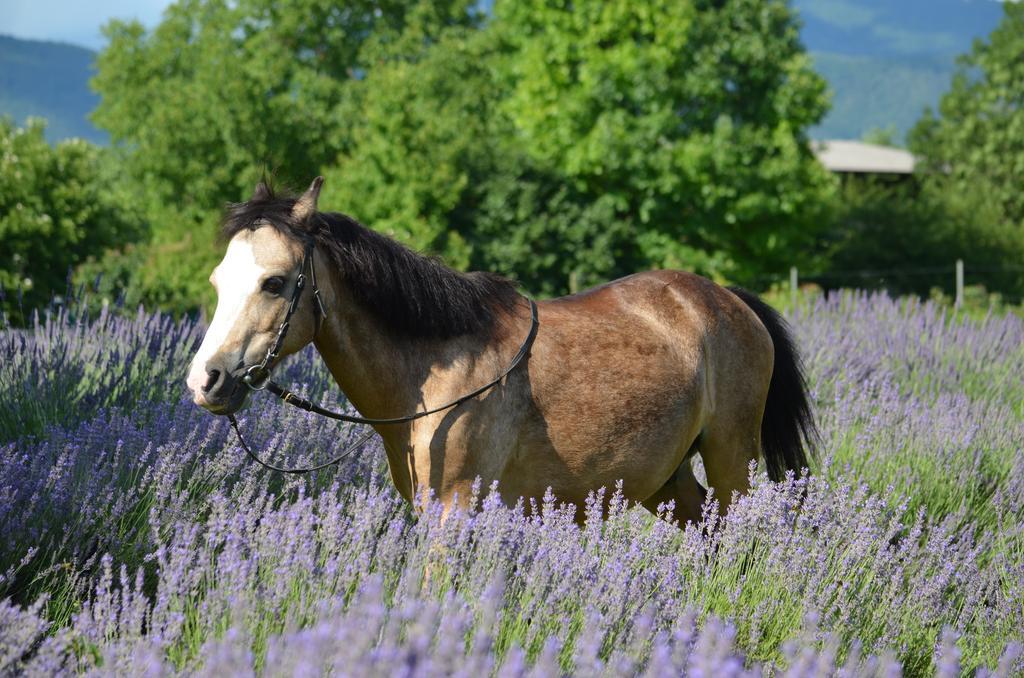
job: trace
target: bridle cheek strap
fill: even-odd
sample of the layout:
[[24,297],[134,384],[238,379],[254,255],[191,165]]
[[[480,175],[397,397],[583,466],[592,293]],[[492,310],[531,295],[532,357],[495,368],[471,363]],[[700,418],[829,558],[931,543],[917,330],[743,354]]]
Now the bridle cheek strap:
[[305,272],[308,267],[314,302],[313,311],[315,319],[314,339],[318,336],[326,313],[317,283],[313,257],[313,244],[306,245],[300,270],[296,279],[294,291],[288,305],[284,319],[279,327],[274,341],[261,362],[248,368],[242,379],[243,384],[250,389],[256,391],[266,388],[271,372],[271,366],[278,358],[290,326],[291,319],[298,307],[306,281]]
[[305,250],[303,268],[305,268],[305,261],[308,260],[311,288],[314,304],[313,310],[315,319],[315,327],[313,337],[314,341],[319,334],[327,314],[320,292],[317,282],[314,261],[313,244],[308,244]]

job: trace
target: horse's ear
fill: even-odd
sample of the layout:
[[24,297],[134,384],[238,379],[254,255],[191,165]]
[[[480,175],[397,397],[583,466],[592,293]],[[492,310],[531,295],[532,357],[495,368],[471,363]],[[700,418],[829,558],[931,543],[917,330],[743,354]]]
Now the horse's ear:
[[317,176],[304,194],[297,200],[293,208],[292,213],[293,218],[300,223],[304,221],[311,215],[316,212],[318,198],[324,179],[322,176]]
[[272,197],[272,192],[266,181],[260,181],[256,186],[250,201],[265,201]]

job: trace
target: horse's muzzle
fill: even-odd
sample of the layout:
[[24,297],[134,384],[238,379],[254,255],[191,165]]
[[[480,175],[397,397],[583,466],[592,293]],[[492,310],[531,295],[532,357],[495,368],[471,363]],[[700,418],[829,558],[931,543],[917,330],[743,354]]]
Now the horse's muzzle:
[[206,369],[206,381],[201,388],[194,392],[194,400],[196,404],[216,414],[231,414],[238,411],[244,405],[249,389],[243,381],[245,373],[239,370],[234,370],[215,364],[211,360]]

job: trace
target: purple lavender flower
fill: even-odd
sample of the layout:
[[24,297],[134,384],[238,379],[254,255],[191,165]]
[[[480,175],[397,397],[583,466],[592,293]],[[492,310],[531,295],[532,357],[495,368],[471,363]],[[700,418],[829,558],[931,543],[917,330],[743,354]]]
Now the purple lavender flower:
[[[986,671],[1012,676],[1024,670],[1024,387],[1017,371],[1024,360],[1024,323],[1014,316],[960,321],[931,304],[850,293],[815,302],[790,319],[805,353],[825,445],[814,477],[774,483],[752,468],[752,489],[723,519],[709,502],[702,524],[680,529],[627,504],[618,486],[595,491],[582,508],[584,524],[552,495],[506,507],[496,486],[475,486],[480,509],[443,516],[437,502],[416,513],[396,494],[377,441],[344,465],[304,477],[281,477],[250,465],[223,420],[202,413],[176,386],[202,328],[142,312],[131,318],[104,313],[89,324],[71,322],[64,312],[42,316],[31,331],[0,330],[0,664],[0,673],[172,674],[351,675],[884,675]],[[253,444],[275,461],[300,465],[329,457],[359,432],[256,397],[240,419]],[[345,406],[325,368],[309,350],[285,364],[280,379],[332,408]]]

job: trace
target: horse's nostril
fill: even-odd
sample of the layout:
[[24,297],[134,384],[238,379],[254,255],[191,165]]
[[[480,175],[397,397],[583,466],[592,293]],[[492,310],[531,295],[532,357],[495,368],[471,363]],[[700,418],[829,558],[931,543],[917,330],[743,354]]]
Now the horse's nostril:
[[208,373],[208,379],[206,383],[203,388],[204,393],[208,393],[217,383],[219,379],[220,375],[220,370],[209,370]]

